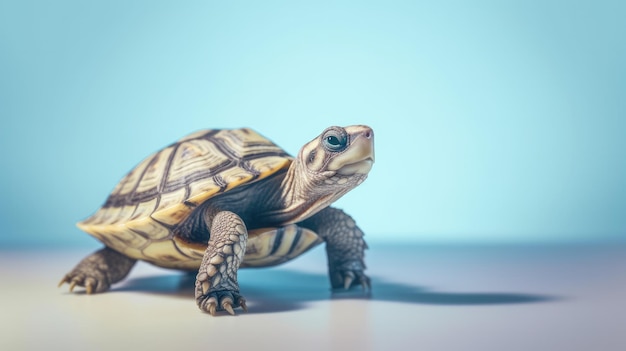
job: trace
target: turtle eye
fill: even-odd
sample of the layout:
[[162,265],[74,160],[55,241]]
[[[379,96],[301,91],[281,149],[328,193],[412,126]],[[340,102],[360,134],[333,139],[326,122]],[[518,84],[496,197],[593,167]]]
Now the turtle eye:
[[346,148],[348,139],[345,131],[341,130],[329,129],[324,133],[323,138],[323,145],[327,150],[337,152],[342,150]]
[[326,139],[327,142],[330,146],[335,147],[339,146],[342,144],[336,136],[328,136]]

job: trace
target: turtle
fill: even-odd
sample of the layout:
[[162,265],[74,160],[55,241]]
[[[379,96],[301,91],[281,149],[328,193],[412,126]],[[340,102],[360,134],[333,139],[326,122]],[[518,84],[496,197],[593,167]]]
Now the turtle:
[[212,315],[222,311],[235,315],[234,307],[247,311],[246,300],[240,292],[237,274],[239,268],[272,266],[287,262],[325,241],[331,289],[340,290],[361,286],[365,291],[370,291],[370,279],[365,273],[364,252],[367,247],[363,232],[347,213],[330,205],[365,180],[374,163],[374,132],[365,124],[343,127],[331,126],[302,147],[295,158],[267,138],[250,128],[201,130],[186,136],[145,158],[118,183],[101,207],[91,216],[76,224],[80,229],[98,239],[105,246],[85,258],[63,277],[58,286],[68,283],[70,292],[77,286],[84,287],[87,294],[101,293],[125,278],[139,259],[157,266],[195,273],[195,300],[199,309]]

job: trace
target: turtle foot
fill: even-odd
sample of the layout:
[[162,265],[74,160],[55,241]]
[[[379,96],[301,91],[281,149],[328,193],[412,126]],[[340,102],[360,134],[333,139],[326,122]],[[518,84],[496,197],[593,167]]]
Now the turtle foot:
[[359,262],[354,262],[345,264],[330,270],[331,285],[333,290],[348,290],[353,287],[360,285],[365,292],[369,292],[371,289],[371,282],[369,277],[364,272],[363,265]]
[[136,261],[109,248],[104,248],[88,256],[80,262],[74,269],[64,276],[59,283],[59,287],[65,283],[69,283],[69,291],[72,292],[77,285],[85,288],[87,294],[100,293],[108,290],[112,284],[117,282],[124,278],[129,272]]
[[228,312],[231,315],[235,315],[234,307],[235,308],[241,307],[244,312],[247,312],[247,308],[245,298],[239,294],[239,292],[227,290],[220,291],[215,291],[199,296],[196,300],[199,308],[203,311],[215,316],[217,312],[224,311]]
[[108,290],[110,287],[106,275],[98,271],[93,271],[85,272],[75,268],[73,271],[65,275],[58,285],[59,287],[66,283],[69,283],[69,291],[72,292],[76,286],[84,287],[87,294],[99,293]]

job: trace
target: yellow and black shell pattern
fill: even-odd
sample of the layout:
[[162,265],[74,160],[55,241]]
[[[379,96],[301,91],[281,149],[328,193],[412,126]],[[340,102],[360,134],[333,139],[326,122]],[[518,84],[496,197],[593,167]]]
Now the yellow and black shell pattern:
[[90,217],[77,224],[79,228],[95,237],[106,245],[132,258],[145,260],[164,267],[188,269],[198,268],[206,245],[186,243],[174,236],[174,228],[189,216],[196,207],[212,197],[239,186],[265,178],[289,167],[293,159],[282,149],[269,140],[252,130],[245,129],[204,130],[196,132],[183,138],[146,158],[125,176],[114,189],[102,207]]

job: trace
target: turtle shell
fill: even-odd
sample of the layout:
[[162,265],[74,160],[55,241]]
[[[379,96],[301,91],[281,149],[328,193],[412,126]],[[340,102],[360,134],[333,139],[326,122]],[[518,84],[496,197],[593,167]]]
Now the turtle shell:
[[133,258],[146,260],[162,266],[177,268],[197,268],[206,245],[186,243],[174,236],[173,229],[190,215],[194,208],[212,197],[242,185],[260,180],[289,167],[293,159],[285,151],[266,138],[250,129],[202,130],[185,137],[146,158],[125,176],[114,189],[102,207],[90,217],[77,224],[79,228],[95,237],[108,246]]

